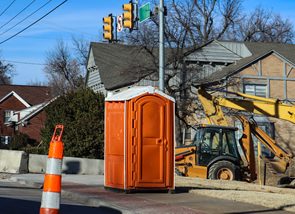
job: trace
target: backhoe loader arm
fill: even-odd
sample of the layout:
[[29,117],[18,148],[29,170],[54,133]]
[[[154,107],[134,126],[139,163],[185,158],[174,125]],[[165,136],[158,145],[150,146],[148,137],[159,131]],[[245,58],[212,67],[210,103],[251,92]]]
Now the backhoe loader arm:
[[198,96],[202,103],[203,109],[204,109],[204,113],[206,116],[208,123],[211,124],[210,118],[214,123],[215,125],[226,126],[228,126],[228,124],[226,120],[220,105],[216,104],[216,97],[214,97],[209,94],[204,90],[203,89],[199,89],[198,92]]
[[220,91],[222,92],[234,94],[238,96],[252,99],[254,100],[244,100],[236,98],[215,97],[209,94],[203,89],[199,88],[198,93],[199,99],[205,99],[209,100],[212,104],[211,109],[217,109],[216,114],[219,114],[218,106],[222,106],[231,108],[263,115],[277,118],[287,120],[295,124],[295,106],[282,103],[280,100],[270,99],[249,95],[237,92],[231,92],[223,90],[218,89],[210,88],[209,89]]

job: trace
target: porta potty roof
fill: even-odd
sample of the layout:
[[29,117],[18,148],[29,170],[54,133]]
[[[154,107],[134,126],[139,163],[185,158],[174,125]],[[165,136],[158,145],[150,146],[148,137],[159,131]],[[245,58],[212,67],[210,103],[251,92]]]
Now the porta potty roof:
[[105,101],[120,101],[129,100],[131,99],[147,93],[150,94],[157,94],[170,100],[174,102],[175,102],[175,99],[172,97],[158,90],[151,86],[145,86],[143,87],[133,87],[127,90],[114,95],[111,94],[113,93],[109,93],[107,97],[106,96]]

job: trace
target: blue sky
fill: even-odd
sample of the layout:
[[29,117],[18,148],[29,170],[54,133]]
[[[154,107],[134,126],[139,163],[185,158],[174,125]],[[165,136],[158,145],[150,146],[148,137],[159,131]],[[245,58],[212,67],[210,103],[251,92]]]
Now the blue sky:
[[[118,14],[122,14],[122,4],[129,3],[129,0],[69,0],[62,5],[39,22],[13,38],[1,44],[0,45],[0,50],[2,50],[2,59],[10,61],[32,63],[36,64],[13,63],[16,67],[18,75],[13,78],[13,84],[24,85],[31,81],[44,81],[45,78],[42,69],[45,65],[34,65],[37,64],[44,64],[47,51],[51,50],[56,43],[56,38],[63,38],[70,46],[72,36],[82,36],[91,41],[99,41],[102,37],[102,18],[107,16],[109,13]],[[7,30],[35,11],[50,0],[36,0],[34,3],[7,25],[3,26],[6,23],[34,0],[16,0],[0,17],[0,43],[28,26],[43,16],[65,0],[52,0],[44,7],[20,24],[8,31]],[[295,7],[295,1],[291,0],[244,0],[243,6],[245,12],[252,10],[259,4],[264,8],[273,9],[274,12],[280,12],[283,18],[288,18],[295,23],[295,16],[293,11]],[[0,14],[14,1],[12,0],[0,0]]]

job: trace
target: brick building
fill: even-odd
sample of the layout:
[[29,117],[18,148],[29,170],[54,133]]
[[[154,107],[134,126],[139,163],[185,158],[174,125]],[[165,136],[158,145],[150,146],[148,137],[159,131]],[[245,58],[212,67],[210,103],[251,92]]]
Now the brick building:
[[1,143],[7,144],[11,138],[16,134],[20,132],[28,134],[30,137],[38,141],[42,140],[39,134],[41,128],[43,127],[45,116],[43,112],[43,108],[49,103],[52,98],[49,87],[41,86],[34,86],[12,85],[0,85],[0,129]]

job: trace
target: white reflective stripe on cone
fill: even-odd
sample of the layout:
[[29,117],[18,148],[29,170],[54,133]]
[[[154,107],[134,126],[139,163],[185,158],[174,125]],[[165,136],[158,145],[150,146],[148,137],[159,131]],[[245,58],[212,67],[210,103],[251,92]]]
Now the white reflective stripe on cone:
[[48,158],[47,163],[46,174],[61,175],[62,169],[62,159],[50,158]]
[[60,207],[60,193],[52,192],[43,192],[42,197],[41,208],[42,208],[59,209]]

